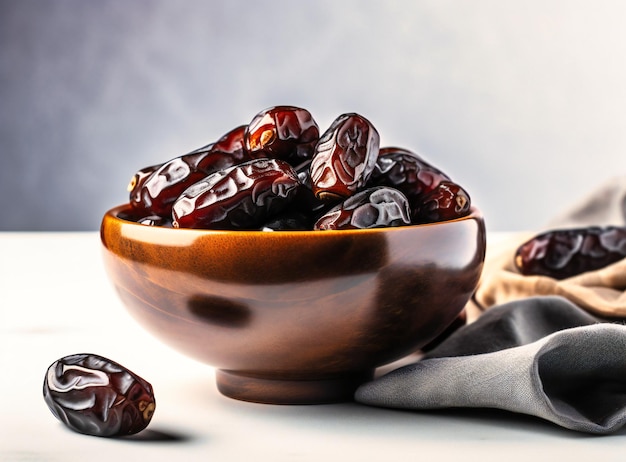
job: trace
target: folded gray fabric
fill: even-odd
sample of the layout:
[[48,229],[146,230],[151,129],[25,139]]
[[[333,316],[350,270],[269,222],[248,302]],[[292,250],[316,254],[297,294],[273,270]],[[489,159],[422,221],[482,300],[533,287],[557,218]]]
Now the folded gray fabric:
[[559,330],[593,324],[601,320],[582,309],[564,297],[556,296],[536,296],[510,302],[493,308],[485,313],[474,322],[465,326],[458,330],[438,346],[424,355],[422,359],[438,357],[464,356],[491,352],[531,343]]
[[493,308],[474,323],[461,328],[417,363],[399,368],[358,388],[355,395],[356,401],[369,405],[418,410],[460,407],[496,408],[539,417],[569,429],[596,434],[611,433],[626,424],[626,325],[600,322],[562,297],[534,297]]

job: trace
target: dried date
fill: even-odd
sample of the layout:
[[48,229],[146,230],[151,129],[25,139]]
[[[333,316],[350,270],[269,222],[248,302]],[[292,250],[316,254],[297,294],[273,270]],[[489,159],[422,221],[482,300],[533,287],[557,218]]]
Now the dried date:
[[310,173],[313,191],[317,197],[323,200],[333,200],[350,196],[363,188],[368,180],[376,163],[379,151],[379,134],[373,125],[366,119],[358,114],[348,113],[338,117],[321,137],[315,149],[310,168]]
[[147,178],[136,195],[130,198],[132,205],[136,211],[146,215],[150,214],[166,216],[171,212],[171,205],[185,188],[204,177],[205,173],[197,169],[198,162],[207,155],[205,151],[177,157],[165,163]]
[[141,202],[141,191],[145,183],[150,176],[163,165],[159,164],[156,165],[149,166],[141,169],[136,172],[126,188],[129,193],[130,202],[137,204]]
[[247,150],[257,158],[262,157],[274,158],[286,161],[294,166],[307,159],[312,157],[314,148],[319,138],[319,127],[308,110],[291,106],[275,106],[258,113],[248,125],[245,134],[245,145]]
[[171,160],[161,165],[144,180],[138,188],[134,188],[131,192],[130,201],[135,209],[145,215],[158,215],[164,217],[169,217],[172,205],[184,190],[210,173],[235,165],[252,158],[245,149],[243,138],[245,126],[240,126],[227,133],[216,142]]
[[589,271],[597,270],[616,262],[626,257],[626,228],[614,226],[598,227],[588,227],[554,230],[539,234],[521,245],[516,251],[514,259],[515,265],[519,272],[525,275],[539,275],[546,276],[556,279],[563,279]]
[[300,183],[296,173],[287,162],[276,159],[256,159],[214,173],[186,189],[175,202],[172,209],[173,226],[180,228],[241,229],[257,229],[271,217],[284,210],[296,196]]
[[51,364],[46,373],[43,386],[44,400],[55,417],[71,429],[77,432],[90,435],[106,437],[130,435],[145,429],[152,419],[156,404],[152,387],[148,382],[119,364],[104,357],[92,354],[77,354],[64,357]]
[[386,147],[380,149],[376,164],[369,182],[370,186],[389,186],[399,190],[405,195],[411,204],[416,204],[423,195],[432,191],[443,181],[451,181],[449,177],[438,169],[427,162],[414,152],[404,148],[392,147]]
[[412,215],[412,220],[415,224],[436,222],[460,218],[469,214],[471,207],[471,200],[469,194],[459,185],[450,181],[443,181],[438,184],[436,188],[421,197],[420,201],[412,207],[411,211]]
[[400,191],[387,187],[375,187],[358,192],[324,214],[314,225],[314,230],[329,230],[362,229],[408,225],[411,221],[408,200]]

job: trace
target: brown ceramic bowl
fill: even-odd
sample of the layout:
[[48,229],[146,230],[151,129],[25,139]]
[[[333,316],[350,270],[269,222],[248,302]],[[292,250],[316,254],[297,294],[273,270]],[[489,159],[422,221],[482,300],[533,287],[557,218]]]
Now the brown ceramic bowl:
[[479,210],[464,218],[435,224],[366,230],[326,231],[228,231],[177,229],[142,225],[119,217],[129,217],[132,209],[125,204],[108,211],[102,220],[101,233],[105,268],[127,309],[146,329],[181,352],[215,367],[218,388],[224,395],[243,400],[272,403],[314,403],[350,400],[357,385],[371,378],[375,368],[404,357],[437,338],[462,311],[478,282],[485,254],[485,226]]

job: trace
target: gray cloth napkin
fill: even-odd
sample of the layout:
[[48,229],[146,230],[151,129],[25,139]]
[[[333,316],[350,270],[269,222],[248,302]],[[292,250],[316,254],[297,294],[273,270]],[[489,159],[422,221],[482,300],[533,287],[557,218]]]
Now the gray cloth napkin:
[[355,394],[356,401],[368,405],[418,410],[463,407],[495,408],[539,417],[568,429],[595,434],[608,434],[626,424],[626,326],[602,321],[560,296],[543,296],[514,301],[491,309],[474,322],[459,329],[415,364],[404,366],[359,387]]

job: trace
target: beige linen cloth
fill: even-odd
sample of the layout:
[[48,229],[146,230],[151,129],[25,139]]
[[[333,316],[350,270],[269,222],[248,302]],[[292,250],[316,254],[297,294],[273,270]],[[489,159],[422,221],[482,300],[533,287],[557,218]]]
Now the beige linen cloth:
[[515,234],[488,248],[483,274],[475,295],[466,308],[468,323],[475,321],[485,310],[501,304],[533,296],[558,295],[566,298],[580,307],[597,316],[610,319],[626,318],[626,258],[600,270],[589,272],[562,280],[557,280],[543,276],[523,276],[514,269],[513,259],[516,249],[527,240],[542,231],[563,228],[615,225],[626,226],[626,175],[614,178],[600,187],[549,223],[544,230]]

